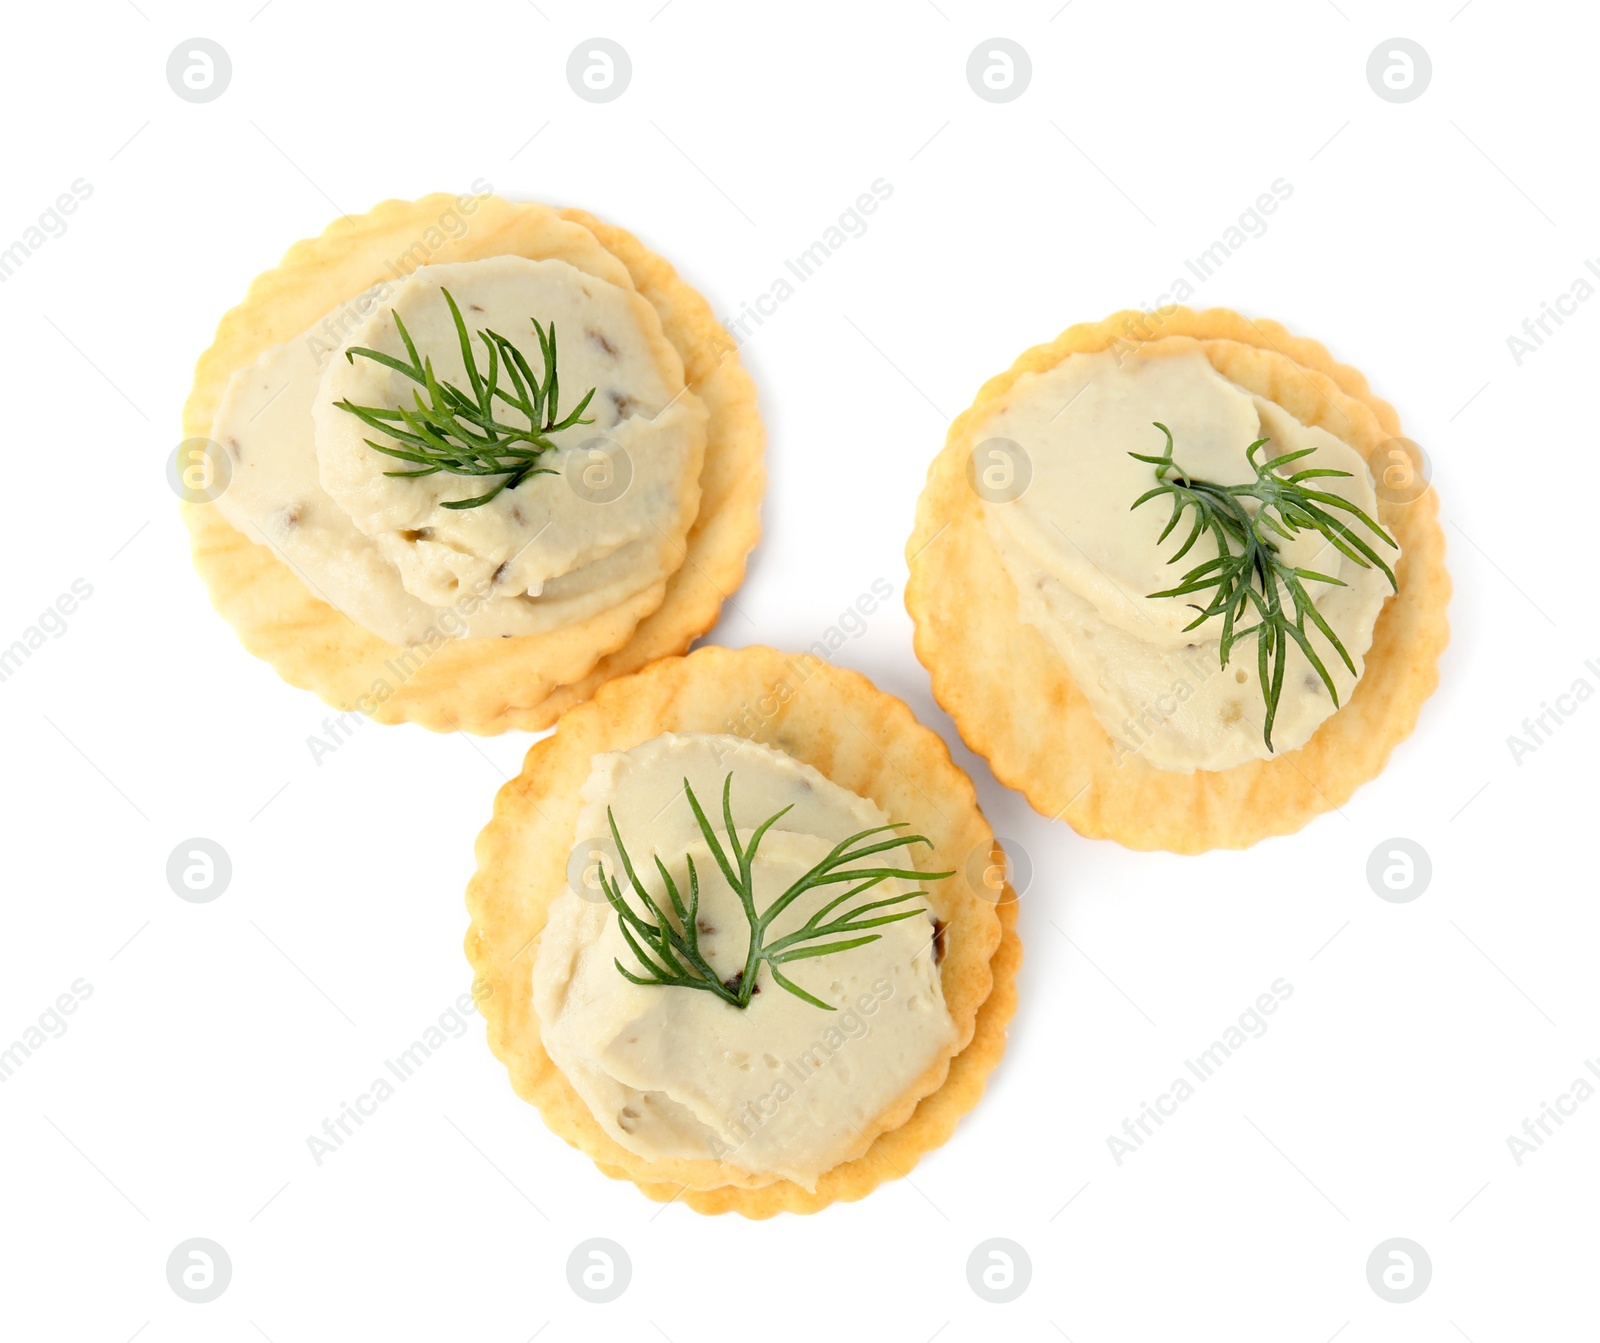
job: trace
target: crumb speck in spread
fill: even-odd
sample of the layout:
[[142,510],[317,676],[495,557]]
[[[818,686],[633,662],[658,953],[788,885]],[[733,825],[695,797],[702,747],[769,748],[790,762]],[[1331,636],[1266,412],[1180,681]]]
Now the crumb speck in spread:
[[618,352],[616,348],[603,332],[591,329],[586,334],[608,355],[615,358]]

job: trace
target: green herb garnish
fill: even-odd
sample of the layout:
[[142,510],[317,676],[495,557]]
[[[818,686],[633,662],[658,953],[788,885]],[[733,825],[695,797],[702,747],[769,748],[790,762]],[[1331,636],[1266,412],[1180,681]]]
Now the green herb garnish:
[[[392,315],[410,362],[364,347],[351,347],[345,354],[350,363],[359,355],[402,374],[427,391],[413,393],[413,407],[360,407],[345,399],[334,404],[397,442],[397,447],[365,439],[372,450],[416,465],[420,469],[384,472],[385,476],[411,478],[443,472],[465,476],[504,477],[490,492],[469,499],[443,502],[442,508],[461,510],[485,505],[506,489],[516,489],[529,475],[557,473],[537,464],[542,455],[556,448],[549,435],[592,420],[581,418],[596,390],[592,388],[566,418],[559,417],[556,331],[551,321],[548,332],[530,317],[541,351],[545,378],[536,377],[523,353],[507,338],[489,329],[476,332],[488,355],[487,375],[479,372],[470,335],[452,295],[441,289],[452,315],[471,392],[435,378],[430,358],[422,360],[398,312]],[[497,417],[496,400],[527,418],[526,426],[503,423]],[[510,390],[500,384],[502,370],[510,382]]]
[[[1289,643],[1299,646],[1339,707],[1338,689],[1308,638],[1307,620],[1324,635],[1354,676],[1356,669],[1350,656],[1305,589],[1306,580],[1345,587],[1338,578],[1284,563],[1272,534],[1289,541],[1300,531],[1313,531],[1362,568],[1377,566],[1397,591],[1394,571],[1361,536],[1329,510],[1338,509],[1354,517],[1384,543],[1398,550],[1397,543],[1359,507],[1338,495],[1306,487],[1303,482],[1317,478],[1350,477],[1351,472],[1313,467],[1284,476],[1279,469],[1316,451],[1310,447],[1258,463],[1254,454],[1270,440],[1263,438],[1249,445],[1245,455],[1257,478],[1249,484],[1225,486],[1193,478],[1173,461],[1173,436],[1164,424],[1154,423],[1167,439],[1163,455],[1128,454],[1155,467],[1158,484],[1130,505],[1134,509],[1159,496],[1172,497],[1172,515],[1158,540],[1172,533],[1186,508],[1194,509],[1193,529],[1168,564],[1182,560],[1204,532],[1215,538],[1219,554],[1191,568],[1174,588],[1149,594],[1150,598],[1177,597],[1212,591],[1208,605],[1188,604],[1200,614],[1184,629],[1191,630],[1221,615],[1220,661],[1226,668],[1235,642],[1256,636],[1258,671],[1265,708],[1263,738],[1272,751],[1272,728],[1280,700]],[[1237,621],[1252,612],[1256,622],[1240,628]]]
[[[762,838],[790,808],[785,806],[755,829],[746,845],[740,845],[732,814],[730,773],[723,789],[723,819],[732,856],[725,850],[687,780],[683,788],[709,850],[738,899],[749,925],[750,940],[743,968],[725,981],[699,950],[699,882],[692,856],[688,860],[688,901],[658,855],[654,862],[666,892],[666,900],[651,895],[636,872],[609,807],[608,821],[624,874],[649,917],[640,916],[626,900],[618,882],[599,864],[599,879],[624,936],[644,973],[632,972],[616,960],[617,971],[634,984],[673,986],[707,991],[739,1009],[746,1008],[757,989],[757,971],[764,962],[777,985],[820,1009],[837,1010],[790,981],[777,967],[793,962],[848,950],[879,940],[880,934],[865,931],[927,912],[922,907],[879,913],[927,894],[923,889],[859,904],[835,916],[834,910],[890,878],[942,880],[954,873],[926,873],[894,867],[846,868],[851,862],[916,843],[932,845],[923,835],[902,836],[863,844],[870,837],[901,828],[900,823],[866,830],[844,839],[762,911],[758,911],[752,876],[753,863]],[[775,920],[805,892],[845,883],[851,888],[818,908],[802,926],[769,942],[766,938]]]

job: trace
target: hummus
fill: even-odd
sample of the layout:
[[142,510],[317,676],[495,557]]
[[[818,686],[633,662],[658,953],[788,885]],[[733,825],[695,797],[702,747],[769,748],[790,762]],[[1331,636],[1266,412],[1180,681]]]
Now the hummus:
[[[975,433],[975,455],[1001,453],[1021,462],[1020,493],[985,498],[986,527],[1018,591],[1018,618],[1037,629],[1061,657],[1123,759],[1136,755],[1157,768],[1183,772],[1224,769],[1273,755],[1263,740],[1263,707],[1253,636],[1235,643],[1226,669],[1220,663],[1220,619],[1186,630],[1210,594],[1157,599],[1147,595],[1177,586],[1183,573],[1218,554],[1214,539],[1205,534],[1180,562],[1169,564],[1193,524],[1190,510],[1164,542],[1158,538],[1170,517],[1170,502],[1157,498],[1132,511],[1133,502],[1156,483],[1154,467],[1127,454],[1160,455],[1166,442],[1154,420],[1171,428],[1175,460],[1193,476],[1229,486],[1254,480],[1245,451],[1256,439],[1270,439],[1258,461],[1307,447],[1315,451],[1290,469],[1333,468],[1352,474],[1315,483],[1377,517],[1374,483],[1357,450],[1321,428],[1305,426],[1273,401],[1254,395],[1216,372],[1194,341],[1174,337],[1128,352],[1076,353],[1048,372],[1024,374],[987,414]],[[1284,561],[1339,578],[1344,587],[1306,580],[1307,591],[1352,658],[1354,677],[1320,632],[1307,628],[1345,703],[1359,676],[1377,617],[1391,588],[1382,571],[1350,561],[1313,531],[1278,543]],[[1336,707],[1321,679],[1297,646],[1290,649],[1273,734],[1276,753],[1302,746]],[[1399,553],[1372,539],[1358,520],[1346,519],[1392,566]]]
[[[660,583],[682,563],[684,538],[697,513],[707,412],[684,382],[682,363],[661,330],[659,316],[641,296],[558,261],[507,257],[419,268],[400,283],[358,296],[335,311],[342,330],[352,310],[366,315],[330,359],[318,325],[235,373],[219,406],[211,436],[227,454],[232,475],[216,505],[236,528],[287,563],[314,594],[388,642],[406,646],[441,636],[533,635],[576,623]],[[404,357],[394,322],[397,311],[439,379],[466,386],[465,367],[441,287],[451,290],[471,333],[486,327],[510,338],[542,377],[543,363],[530,318],[557,329],[562,416],[595,387],[583,424],[552,436],[557,448],[538,463],[554,473],[534,475],[480,508],[450,511],[440,504],[486,493],[500,478],[439,474],[406,480],[385,475],[409,464],[371,450],[364,439],[385,440],[334,402],[409,407],[417,385],[366,358],[346,359],[343,349],[356,344]],[[503,422],[521,424],[519,413],[502,406]],[[488,362],[480,341],[474,350],[482,371]]]
[[[546,1051],[612,1139],[648,1160],[721,1160],[758,1185],[784,1177],[812,1190],[822,1173],[863,1153],[883,1127],[882,1119],[931,1067],[954,1052],[956,1039],[937,970],[932,916],[925,914],[876,928],[877,942],[785,965],[784,975],[837,1010],[827,1012],[782,989],[763,962],[748,1008],[685,986],[631,983],[616,968],[640,969],[603,894],[581,878],[553,901],[532,972],[534,1002]],[[753,865],[753,886],[760,911],[847,836],[889,822],[877,806],[780,751],[737,737],[668,733],[628,750],[595,756],[576,830],[608,873],[616,873],[631,906],[645,912],[618,870],[606,815],[610,808],[634,866],[652,894],[666,899],[653,859],[659,857],[685,893],[689,857],[699,875],[701,949],[716,970],[732,977],[744,966],[750,923],[709,852],[683,791],[687,780],[726,847],[720,816],[723,780],[732,774],[732,810],[740,839],[784,806],[792,808],[763,839]],[[777,921],[767,940],[793,930],[847,886],[805,892]],[[913,867],[926,848],[914,846],[857,863]],[[840,908],[917,889],[890,879]]]

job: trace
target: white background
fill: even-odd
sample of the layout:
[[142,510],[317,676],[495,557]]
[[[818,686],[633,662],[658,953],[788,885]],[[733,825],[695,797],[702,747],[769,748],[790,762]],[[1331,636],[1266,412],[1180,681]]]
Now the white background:
[[[0,956],[0,1046],[19,1036],[78,978],[93,994],[0,1088],[0,1334],[9,1339],[177,1339],[976,1338],[1353,1340],[1592,1338],[1600,1097],[1587,1103],[1519,1168],[1505,1141],[1600,1054],[1592,843],[1596,701],[1516,765],[1506,738],[1600,659],[1593,595],[1594,302],[1517,366],[1505,340],[1600,254],[1592,148],[1595,21],[1575,6],[1302,0],[1214,5],[879,3],[367,4],[99,2],[8,11],[3,247],[80,176],[94,193],[0,288],[8,499],[0,643],[9,643],[79,577],[94,594],[1,688],[7,863]],[[1030,856],[1021,1011],[987,1097],[944,1148],[861,1204],[756,1224],[657,1205],[600,1175],[515,1096],[476,1019],[319,1169],[305,1141],[468,987],[463,899],[475,835],[529,743],[369,725],[318,766],[306,746],[327,711],[247,655],[206,602],[164,474],[195,358],[253,275],[337,214],[482,179],[507,196],[581,205],[637,231],[728,314],[760,293],[878,177],[894,195],[745,348],[771,436],[764,538],[712,641],[808,645],[879,576],[897,593],[836,659],[869,674],[953,742],[1000,834]],[[1364,370],[1433,458],[1456,588],[1441,687],[1382,777],[1294,837],[1196,859],[1131,853],[1039,819],[958,744],[911,652],[902,552],[926,465],[981,381],[1066,325],[1150,301],[1279,177],[1294,194],[1196,297],[1283,321]],[[1270,1023],[1120,1168],[1105,1141],[1280,976],[1294,989]],[[564,79],[568,52],[597,33],[627,47],[633,84],[609,105],[581,102]],[[235,875],[214,904],[184,904],[165,882],[168,853],[192,835],[224,845]],[[624,1245],[634,1278],[615,1304],[588,1305],[567,1287],[567,1254],[592,1235]],[[232,86],[211,104],[184,103],[166,85],[168,52],[198,34],[231,53]],[[968,53],[997,34],[1030,51],[1032,87],[1004,106],[979,100],[964,78]],[[227,1248],[234,1278],[214,1304],[180,1301],[164,1276],[171,1248],[198,1235]],[[1431,53],[1432,86],[1405,106],[1380,100],[1364,77],[1369,52],[1399,34]],[[987,1304],[967,1286],[967,1255],[993,1235],[1025,1247],[1034,1279],[1012,1305]],[[1434,1279],[1418,1301],[1395,1306],[1368,1287],[1367,1255],[1395,1235],[1426,1247]],[[1396,835],[1428,850],[1433,882],[1413,903],[1384,903],[1366,882],[1368,854]]]

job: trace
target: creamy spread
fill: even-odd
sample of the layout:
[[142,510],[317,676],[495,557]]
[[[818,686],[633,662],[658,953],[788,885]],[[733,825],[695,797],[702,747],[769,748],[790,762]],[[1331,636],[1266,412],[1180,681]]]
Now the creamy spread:
[[[319,337],[324,324],[266,352],[230,380],[211,433],[228,455],[232,476],[216,504],[235,527],[287,563],[312,592],[388,642],[407,645],[438,637],[535,634],[569,625],[621,603],[669,576],[682,562],[683,539],[698,509],[707,412],[685,386],[681,360],[662,332],[658,315],[640,295],[558,261],[507,257],[418,268],[378,300],[371,290],[336,309],[367,314],[330,359]],[[482,507],[455,511],[439,505],[485,493],[498,479],[439,474],[407,480],[384,475],[409,464],[373,451],[363,440],[384,438],[334,403],[345,398],[360,406],[410,406],[417,385],[365,358],[346,359],[344,349],[356,344],[404,357],[394,321],[396,311],[440,379],[466,387],[465,366],[441,288],[449,288],[471,332],[487,327],[511,339],[541,377],[544,367],[530,318],[557,327],[562,416],[593,386],[586,423],[551,435],[558,448],[539,461],[554,474],[533,475]],[[502,407],[504,422],[521,424],[518,413]],[[488,361],[479,341],[475,351],[481,371]]]
[[[787,964],[783,973],[836,1011],[824,1011],[775,985],[765,964],[758,970],[757,991],[743,1010],[705,991],[673,985],[634,985],[618,972],[615,962],[639,970],[609,903],[580,880],[584,895],[570,886],[553,901],[533,969],[534,1002],[545,1048],[611,1138],[646,1159],[714,1159],[755,1177],[787,1178],[813,1190],[821,1173],[862,1153],[881,1129],[880,1119],[956,1042],[932,949],[933,918],[926,914],[878,927],[879,942]],[[763,909],[843,838],[889,821],[878,807],[781,751],[737,737],[668,733],[624,752],[597,755],[583,790],[576,837],[590,841],[607,872],[616,868],[606,816],[610,807],[630,857],[653,896],[664,891],[653,862],[657,855],[685,892],[689,857],[699,874],[701,948],[715,969],[730,977],[742,969],[749,941],[749,921],[709,853],[684,793],[686,779],[727,845],[719,817],[723,780],[732,773],[732,807],[740,839],[784,806],[793,807],[762,840],[753,868],[757,909]],[[847,888],[835,886],[803,894],[775,925],[771,936],[782,936]],[[891,879],[858,900],[880,899],[918,888]],[[914,866],[919,848],[886,854],[898,867]]]
[[[1156,767],[1173,771],[1220,770],[1301,746],[1336,708],[1319,676],[1299,648],[1290,648],[1270,752],[1263,739],[1263,710],[1254,636],[1235,643],[1227,668],[1220,663],[1220,618],[1186,631],[1197,612],[1186,598],[1152,598],[1148,594],[1177,586],[1183,572],[1217,555],[1216,542],[1207,534],[1176,565],[1167,563],[1189,533],[1192,511],[1163,543],[1159,538],[1170,517],[1170,502],[1157,498],[1132,511],[1132,503],[1156,483],[1154,467],[1129,457],[1130,451],[1159,456],[1166,443],[1154,420],[1172,430],[1176,461],[1194,476],[1228,486],[1252,481],[1245,449],[1258,438],[1270,439],[1258,461],[1308,447],[1315,451],[1291,469],[1334,468],[1352,475],[1315,482],[1377,517],[1375,490],[1365,462],[1353,447],[1221,376],[1194,342],[1175,337],[1129,352],[1076,353],[1048,372],[1022,375],[974,433],[980,451],[993,439],[1021,446],[1030,474],[1017,497],[985,499],[988,532],[1018,590],[1018,618],[1037,629],[1060,655],[1123,759],[1134,754]],[[1351,562],[1314,531],[1278,543],[1284,561],[1341,579],[1345,587],[1307,581],[1307,591],[1356,664],[1353,677],[1326,639],[1308,625],[1311,640],[1345,702],[1361,671],[1377,617],[1391,588],[1381,571]],[[1393,564],[1398,552],[1373,540],[1353,519],[1350,525]]]

